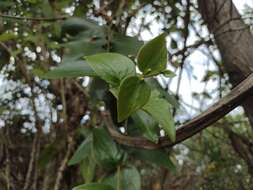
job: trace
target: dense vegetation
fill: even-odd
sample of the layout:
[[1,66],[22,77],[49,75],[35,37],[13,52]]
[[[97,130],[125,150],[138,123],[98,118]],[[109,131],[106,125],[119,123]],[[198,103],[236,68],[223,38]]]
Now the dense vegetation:
[[[242,17],[229,20],[228,24],[241,21],[248,23],[247,27],[217,33],[218,29],[208,19],[203,12],[200,0],[163,0],[159,1],[147,0],[110,0],[29,0],[23,1],[15,0],[0,0],[0,171],[0,189],[7,190],[70,190],[135,190],[148,189],[152,190],[173,189],[253,189],[253,149],[252,112],[243,101],[237,103],[243,105],[246,112],[240,107],[211,125],[194,136],[188,135],[180,140],[176,131],[182,125],[230,92],[231,87],[236,85],[253,72],[252,67],[239,69],[237,74],[229,64],[225,45],[233,46],[232,42],[222,35],[229,33],[246,36],[243,31],[251,29],[252,11],[251,7],[246,7]],[[217,6],[218,11],[226,8],[226,4],[230,3],[233,10],[232,0],[225,0],[222,6]],[[239,50],[233,54],[243,63]],[[187,81],[193,81],[194,91]],[[247,72],[241,77],[241,70]],[[228,40],[223,45],[222,40]]]

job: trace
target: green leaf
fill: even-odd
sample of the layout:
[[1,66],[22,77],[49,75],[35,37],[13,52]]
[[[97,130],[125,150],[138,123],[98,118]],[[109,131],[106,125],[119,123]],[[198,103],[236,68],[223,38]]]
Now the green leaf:
[[86,183],[88,183],[92,182],[93,179],[95,175],[96,163],[93,159],[92,156],[89,156],[89,157],[82,161],[80,167],[81,173]]
[[61,65],[57,67],[52,70],[47,72],[46,74],[42,76],[43,78],[52,79],[67,77],[76,77],[89,76],[93,77],[97,75],[96,74],[89,65],[85,62],[81,60],[79,60],[77,61],[69,62]]
[[139,48],[143,45],[143,42],[140,41],[135,37],[126,36],[119,33],[115,33],[113,36],[112,43],[112,51],[115,52],[126,55],[136,55],[136,52],[137,54]]
[[219,75],[218,71],[216,71],[208,70],[205,74],[201,82],[206,82],[210,80],[211,79],[213,79]]
[[145,137],[151,141],[155,143],[157,143],[159,138],[158,137],[157,128],[158,130],[158,124],[150,115],[145,112],[141,110],[139,110],[133,114],[132,113],[132,117],[134,121],[134,125],[140,129],[144,137]]
[[170,104],[164,99],[160,97],[160,93],[156,90],[154,90],[153,92],[152,90],[151,96],[148,102],[143,108],[143,110],[144,110],[152,116],[161,126],[169,137],[171,141],[175,141],[175,129],[174,122],[170,109]]
[[68,19],[63,23],[62,28],[62,33],[65,34],[67,34],[66,33],[74,36],[79,34],[82,33],[84,34],[84,32],[86,36],[101,36],[103,32],[103,28],[93,21],[79,18],[75,17],[73,17]]
[[32,74],[36,76],[43,77],[43,76],[45,73],[46,72],[42,69],[38,67],[36,67],[32,69]]
[[63,44],[62,46],[65,47],[65,52],[66,52],[63,58],[63,62],[67,62],[79,59],[83,57],[84,56],[88,56],[93,54],[105,52],[106,51],[103,47],[104,44],[106,44],[106,40],[102,38],[98,38],[86,37],[81,36],[76,39],[76,40]]
[[171,78],[176,76],[177,75],[173,72],[169,70],[165,70],[161,72],[163,73],[162,74],[166,77]]
[[156,164],[156,165],[164,167],[174,172],[175,172],[176,168],[172,161],[170,159],[168,155],[164,151],[158,150],[147,150],[135,149],[132,153],[134,157],[136,157],[138,159],[150,162]]
[[123,80],[120,86],[117,104],[118,118],[119,123],[128,117],[132,114],[132,113],[141,108],[146,104],[149,98],[151,93],[151,89],[150,88],[146,83],[145,81],[136,76],[126,78],[124,81]]
[[[86,0],[84,4],[81,5],[83,6],[76,6],[74,12],[73,16],[74,14],[74,16],[83,17],[85,14],[86,16],[87,11],[88,11],[90,10],[89,5],[94,1],[92,0]],[[70,4],[66,5],[69,6],[69,5]]]
[[92,78],[92,79],[89,86],[89,93],[90,99],[94,105],[98,105],[95,103],[101,102],[99,101],[104,101],[105,96],[108,91],[108,84],[103,80],[101,78],[95,77],[96,78]]
[[40,9],[43,16],[49,18],[54,16],[53,9],[49,2],[49,0],[43,0],[39,5],[38,3],[39,7],[38,8]]
[[121,170],[118,170],[118,172],[104,179],[103,183],[105,183],[115,188],[113,189],[120,190],[141,190],[141,179],[140,175],[138,171],[135,167],[128,167],[130,168],[125,168]]
[[93,131],[93,145],[94,157],[98,162],[98,163],[102,165],[102,166],[113,167],[123,158],[123,154],[122,153],[118,148],[115,143],[112,139],[107,131],[103,128],[94,128]]
[[116,99],[118,99],[119,91],[119,87],[113,87],[115,88],[110,88],[109,90],[113,95]]
[[0,42],[3,42],[17,38],[17,36],[12,33],[4,33],[0,35]]
[[8,108],[4,106],[0,106],[0,115],[3,114],[4,111],[8,110]]
[[143,72],[143,74],[148,76],[150,75],[154,75],[158,74],[166,69],[166,66],[168,58],[166,44],[166,34],[164,33],[155,38],[144,45],[142,47],[139,51],[137,58],[137,61],[139,69]]
[[71,165],[74,165],[80,162],[86,158],[86,157],[90,156],[91,150],[92,136],[88,136],[90,137],[87,137],[87,139],[85,139],[75,152],[74,154],[68,163],[69,167]]
[[67,20],[63,24],[62,28],[63,34],[65,33],[73,35],[75,37],[70,38],[70,41],[61,45],[66,48],[65,49],[65,54],[63,58],[63,61],[70,61],[78,59],[84,56],[93,55],[91,54],[106,52],[106,50],[104,46],[107,42],[103,27],[92,21],[79,18],[71,18]]
[[72,189],[73,190],[113,190],[115,189],[110,186],[110,185],[99,183],[89,183],[91,184],[86,184],[77,186]]
[[114,53],[102,53],[94,55],[85,57],[88,63],[96,73],[101,78],[106,81],[114,87],[119,85],[121,80],[128,76],[136,75],[135,74],[135,65],[132,61],[132,60],[127,57],[120,54]]
[[46,145],[45,146],[41,152],[38,160],[38,165],[39,167],[44,169],[47,165],[55,159],[59,151],[56,143],[57,143],[59,142],[54,142],[54,143]]
[[13,2],[1,0],[0,3],[0,10],[2,11],[6,10],[4,11],[7,11],[11,8],[16,5],[16,2]]
[[151,87],[152,88],[156,88],[154,89],[158,90],[161,95],[161,97],[162,97],[168,101],[173,107],[178,108],[180,107],[178,106],[180,106],[178,101],[174,95],[170,92],[167,92],[155,78],[149,78],[146,80],[147,82]]
[[177,49],[178,48],[177,41],[172,38],[171,41],[171,48],[173,49]]

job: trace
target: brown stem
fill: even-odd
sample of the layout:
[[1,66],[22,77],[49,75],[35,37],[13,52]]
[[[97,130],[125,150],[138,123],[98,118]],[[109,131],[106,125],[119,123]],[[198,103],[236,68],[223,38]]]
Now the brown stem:
[[250,76],[234,88],[229,94],[222,98],[216,103],[208,109],[179,128],[177,129],[176,134],[176,141],[172,142],[165,137],[161,137],[158,144],[153,143],[143,138],[139,137],[131,137],[123,135],[116,130],[111,119],[109,112],[103,112],[102,116],[106,124],[111,135],[118,143],[129,146],[138,148],[151,149],[156,149],[166,147],[170,147],[183,141],[191,137],[212,124],[224,116],[235,108],[240,105],[244,102],[246,98],[250,97],[253,93],[253,73]]
[[70,136],[68,139],[68,143],[67,150],[65,155],[57,172],[55,186],[54,185],[54,190],[58,190],[60,189],[61,181],[62,180],[64,171],[67,165],[68,160],[71,154],[72,149],[74,145],[73,139]]
[[10,160],[10,154],[9,150],[10,144],[9,126],[7,126],[6,129],[6,138],[7,140],[5,148],[6,159],[5,163],[6,167],[5,168],[6,184],[7,190],[10,190],[11,188],[11,178],[10,174],[11,170],[10,163],[11,165]]
[[37,132],[33,140],[32,149],[31,151],[29,164],[25,180],[25,184],[24,185],[23,190],[28,190],[29,186],[30,186],[32,174],[34,166],[36,151],[38,150],[36,150],[38,138],[38,134]]

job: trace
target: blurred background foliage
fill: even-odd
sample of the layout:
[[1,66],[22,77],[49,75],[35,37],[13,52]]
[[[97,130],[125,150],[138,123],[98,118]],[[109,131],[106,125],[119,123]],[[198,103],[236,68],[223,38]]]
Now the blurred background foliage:
[[[6,190],[15,189],[69,190],[78,185],[91,183],[111,185],[115,190],[133,190],[148,189],[152,190],[169,189],[253,189],[252,182],[253,170],[248,164],[252,159],[252,130],[240,107],[208,129],[171,149],[149,151],[130,148],[116,144],[104,128],[104,123],[99,111],[109,109],[115,122],[115,99],[108,91],[108,87],[100,78],[79,77],[84,70],[81,57],[101,52],[117,52],[133,58],[143,43],[164,31],[168,33],[167,46],[169,55],[168,68],[176,72],[177,76],[171,80],[160,76],[149,83],[159,88],[161,92],[174,106],[174,118],[178,126],[204,110],[229,91],[230,85],[213,38],[204,25],[194,0],[88,0],[0,0],[0,7],[0,146],[0,189]],[[152,124],[133,118],[127,128],[121,123],[119,130],[133,136],[142,136],[154,139],[159,132],[144,128]],[[61,77],[63,73],[69,72],[69,78],[49,80],[43,78],[44,73],[56,66],[60,68],[50,78]],[[246,7],[243,14],[244,21],[251,25],[252,8]]]

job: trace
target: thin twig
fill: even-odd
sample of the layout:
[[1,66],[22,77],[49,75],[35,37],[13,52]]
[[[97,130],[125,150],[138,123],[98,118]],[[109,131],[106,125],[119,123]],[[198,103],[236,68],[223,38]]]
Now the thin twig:
[[25,180],[25,184],[24,185],[23,190],[28,190],[28,189],[30,185],[32,174],[33,171],[35,158],[37,145],[38,138],[38,134],[37,132],[33,140],[31,153],[30,155],[30,159],[28,169]]
[[137,8],[133,10],[132,10],[131,14],[130,12],[126,19],[124,28],[124,32],[122,33],[126,34],[127,29],[133,17],[135,17],[138,12],[145,6],[146,6],[146,3],[141,3],[138,8]]
[[10,190],[11,186],[11,181],[10,170],[11,172],[10,163],[10,154],[9,150],[10,142],[9,130],[9,126],[6,126],[6,137],[7,141],[5,147],[6,160],[5,163],[5,170],[6,182],[7,190]]
[[48,18],[38,17],[40,18],[29,17],[15,16],[3,14],[0,13],[0,17],[9,19],[20,20],[24,20],[37,21],[42,22],[40,21],[50,22],[54,22],[60,20],[64,20],[70,17],[68,16],[64,16],[58,17]]
[[67,119],[67,106],[65,94],[65,90],[64,79],[60,79],[60,90],[61,98],[63,109],[63,116],[64,122],[66,125]]
[[41,131],[37,131],[38,135],[38,140],[36,146],[36,151],[35,158],[34,169],[33,184],[33,190],[37,190],[37,182],[39,173],[37,172],[39,172],[38,167],[38,162],[40,154],[40,146],[41,142],[40,144]]
[[68,160],[71,154],[72,149],[74,145],[74,142],[72,138],[70,136],[68,139],[68,143],[67,150],[65,155],[57,172],[55,186],[54,185],[54,190],[59,190],[60,188],[61,179],[62,181],[64,171],[67,165]]
[[52,172],[52,168],[51,166],[53,165],[52,162],[50,163],[48,163],[45,170],[43,178],[43,181],[41,186],[41,190],[48,190],[48,188],[50,184],[51,181],[50,180],[52,177],[51,173],[52,174],[51,170]]

